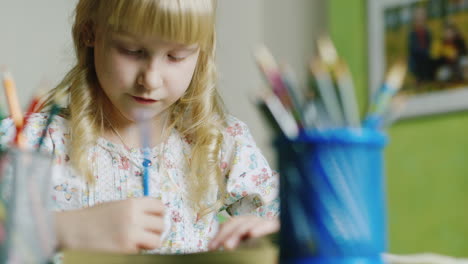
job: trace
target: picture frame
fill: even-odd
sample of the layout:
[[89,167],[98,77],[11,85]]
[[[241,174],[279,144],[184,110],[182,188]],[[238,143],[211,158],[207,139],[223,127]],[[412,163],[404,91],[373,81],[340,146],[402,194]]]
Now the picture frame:
[[[373,94],[382,86],[387,68],[397,60],[405,60],[408,64],[408,73],[400,92],[407,95],[407,104],[399,118],[408,118],[438,114],[464,110],[468,110],[468,56],[465,40],[468,40],[468,0],[367,0],[368,14],[369,88],[369,99],[372,100]],[[454,35],[462,40],[463,45],[453,45],[456,43]],[[419,45],[424,51],[420,53],[415,45]]]

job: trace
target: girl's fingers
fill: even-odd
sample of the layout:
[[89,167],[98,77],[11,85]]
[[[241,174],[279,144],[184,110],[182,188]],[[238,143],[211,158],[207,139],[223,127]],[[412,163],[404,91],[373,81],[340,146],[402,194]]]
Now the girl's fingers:
[[145,212],[149,214],[159,215],[163,215],[164,213],[165,206],[164,205],[160,200],[154,198],[144,197],[143,198],[139,198],[144,211]]
[[163,217],[149,214],[146,214],[142,217],[141,224],[143,228],[144,229],[153,232],[158,233],[162,233],[164,230],[164,221]]
[[237,247],[237,246],[242,239],[247,238],[249,237],[249,233],[254,229],[259,226],[260,226],[263,221],[263,220],[256,218],[250,221],[241,223],[237,228],[226,237],[225,238],[222,243],[225,248],[231,250]]
[[157,248],[161,246],[161,236],[158,234],[153,232],[143,231],[142,231],[137,239],[137,247],[142,250],[152,250]]
[[246,218],[242,217],[235,217],[233,218],[232,218],[227,222],[222,225],[221,225],[220,229],[215,237],[210,243],[209,248],[211,249],[215,249],[219,247],[233,231],[245,221],[244,219]]

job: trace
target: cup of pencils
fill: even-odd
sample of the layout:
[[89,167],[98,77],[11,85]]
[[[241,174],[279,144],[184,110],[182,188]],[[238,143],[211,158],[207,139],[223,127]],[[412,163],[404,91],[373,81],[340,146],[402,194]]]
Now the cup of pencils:
[[362,122],[359,116],[352,78],[347,66],[338,56],[330,38],[322,37],[317,42],[320,57],[310,62],[310,70],[313,81],[307,91],[300,90],[288,67],[278,67],[271,53],[263,46],[256,54],[256,60],[271,89],[262,92],[257,101],[257,106],[277,134],[275,142],[280,173],[281,220],[280,243],[280,263],[383,263],[381,254],[387,251],[386,208],[383,150],[388,142],[384,130],[395,118],[397,112],[401,110],[403,98],[396,95],[402,84],[406,69],[403,63],[396,64],[390,69],[383,87],[374,96],[366,117]]
[[[34,97],[25,115],[21,111],[18,101],[16,87],[11,74],[2,68],[2,79],[9,107],[10,117],[15,129],[12,143],[7,146],[2,146],[0,153],[0,263],[49,263],[54,254],[56,247],[56,241],[53,214],[51,208],[52,199],[51,194],[52,156],[40,151],[50,122],[48,119],[47,125],[43,130],[37,149],[33,150],[26,149],[26,139],[24,135],[24,129],[30,115],[37,109],[39,102],[37,96]],[[53,118],[55,113],[51,112],[49,118]]]
[[42,153],[22,150],[15,148],[10,148],[1,154],[0,161],[0,250],[1,263],[48,263],[55,251],[56,244],[51,205],[50,181],[52,158]]

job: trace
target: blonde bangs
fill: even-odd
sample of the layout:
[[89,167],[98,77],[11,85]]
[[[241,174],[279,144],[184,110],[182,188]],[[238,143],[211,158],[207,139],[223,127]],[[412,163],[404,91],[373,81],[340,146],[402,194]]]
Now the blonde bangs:
[[215,19],[215,1],[211,0],[114,0],[112,1],[103,1],[98,12],[101,16],[97,18],[97,22],[110,30],[117,31],[122,31],[136,34],[151,35],[157,36],[169,41],[186,44],[199,44],[202,49],[209,47],[213,40]]

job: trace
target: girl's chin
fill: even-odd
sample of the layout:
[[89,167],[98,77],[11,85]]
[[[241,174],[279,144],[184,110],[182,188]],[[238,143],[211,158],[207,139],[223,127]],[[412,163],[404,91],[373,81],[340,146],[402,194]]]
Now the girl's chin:
[[155,117],[156,115],[153,111],[145,109],[134,109],[136,110],[132,111],[131,115],[133,118],[133,120],[137,121],[137,122],[149,120]]
[[131,111],[128,114],[127,118],[135,122],[140,122],[150,120],[158,117],[161,113],[152,109],[135,109]]

